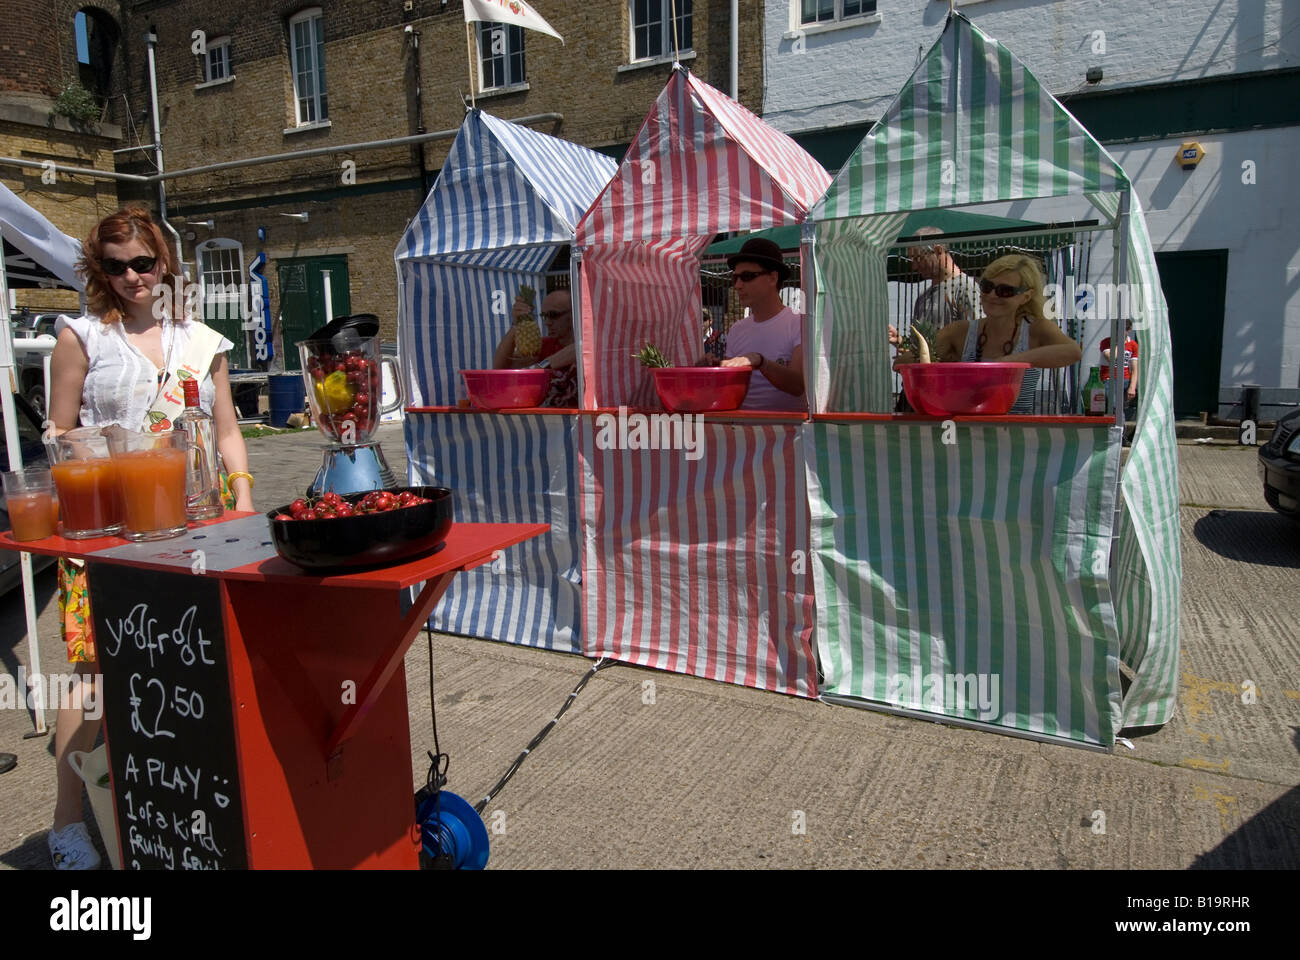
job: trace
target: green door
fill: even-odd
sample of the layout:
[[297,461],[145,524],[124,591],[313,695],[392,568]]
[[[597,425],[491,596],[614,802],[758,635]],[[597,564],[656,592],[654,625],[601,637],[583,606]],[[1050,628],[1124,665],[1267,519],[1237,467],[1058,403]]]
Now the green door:
[[1204,411],[1216,416],[1219,408],[1220,371],[1224,326],[1228,250],[1203,250],[1155,253],[1162,288],[1168,306],[1172,349],[1175,415],[1181,417],[1193,417]]
[[325,271],[329,273],[333,317],[351,314],[347,256],[331,256],[277,260],[277,271],[282,331],[283,356],[286,371],[298,371],[300,367],[297,344],[327,322],[325,306]]

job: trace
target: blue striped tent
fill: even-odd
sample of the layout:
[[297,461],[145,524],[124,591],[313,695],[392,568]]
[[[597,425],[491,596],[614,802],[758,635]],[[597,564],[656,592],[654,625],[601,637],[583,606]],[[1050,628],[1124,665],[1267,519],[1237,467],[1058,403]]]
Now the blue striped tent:
[[405,419],[410,481],[448,486],[456,493],[455,519],[467,522],[547,522],[553,527],[549,535],[516,546],[492,564],[456,579],[430,619],[434,629],[581,653],[581,573],[574,424],[570,416],[526,416],[428,411],[457,403],[460,370],[490,367],[493,350],[510,326],[510,306],[521,285],[544,291],[546,272],[564,246],[572,242],[575,225],[614,174],[615,161],[582,147],[471,109],[465,119],[435,185],[398,244],[395,255],[399,288],[399,348],[411,410]]

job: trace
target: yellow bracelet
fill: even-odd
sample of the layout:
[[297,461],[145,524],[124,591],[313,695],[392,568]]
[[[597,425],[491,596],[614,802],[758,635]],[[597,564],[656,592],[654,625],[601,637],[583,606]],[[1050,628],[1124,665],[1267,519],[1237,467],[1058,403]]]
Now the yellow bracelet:
[[255,482],[253,477],[250,473],[243,471],[228,473],[227,478],[228,483],[233,487],[233,482],[238,478],[242,477],[247,479],[249,483],[250,491],[253,487]]

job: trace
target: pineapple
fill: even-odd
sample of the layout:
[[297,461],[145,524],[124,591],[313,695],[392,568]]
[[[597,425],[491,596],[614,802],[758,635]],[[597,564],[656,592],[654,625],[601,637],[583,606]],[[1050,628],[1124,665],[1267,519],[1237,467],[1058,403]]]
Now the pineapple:
[[535,300],[535,291],[530,286],[521,286],[515,300],[526,305],[530,312],[516,321],[514,325],[516,355],[527,358],[537,357],[541,350],[541,335],[539,326],[531,313]]
[[930,343],[935,339],[936,331],[933,324],[925,322],[916,322],[912,324],[910,335],[900,343],[900,349],[911,350],[917,358],[917,362],[928,363],[932,361]]
[[669,368],[671,364],[658,348],[647,341],[640,351],[631,356],[640,361],[643,366],[651,368]]

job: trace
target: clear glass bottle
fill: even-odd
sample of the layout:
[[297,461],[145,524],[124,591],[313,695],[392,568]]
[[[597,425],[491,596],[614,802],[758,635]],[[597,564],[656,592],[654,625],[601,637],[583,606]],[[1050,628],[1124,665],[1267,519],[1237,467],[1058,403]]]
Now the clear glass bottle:
[[183,381],[185,411],[176,419],[175,428],[185,431],[189,439],[186,479],[186,520],[194,521],[219,517],[223,512],[217,466],[214,420],[199,406],[199,384],[196,379],[190,378]]
[[1101,380],[1099,367],[1091,367],[1090,375],[1083,391],[1084,411],[1085,415],[1104,416],[1107,412],[1107,395],[1105,383]]

